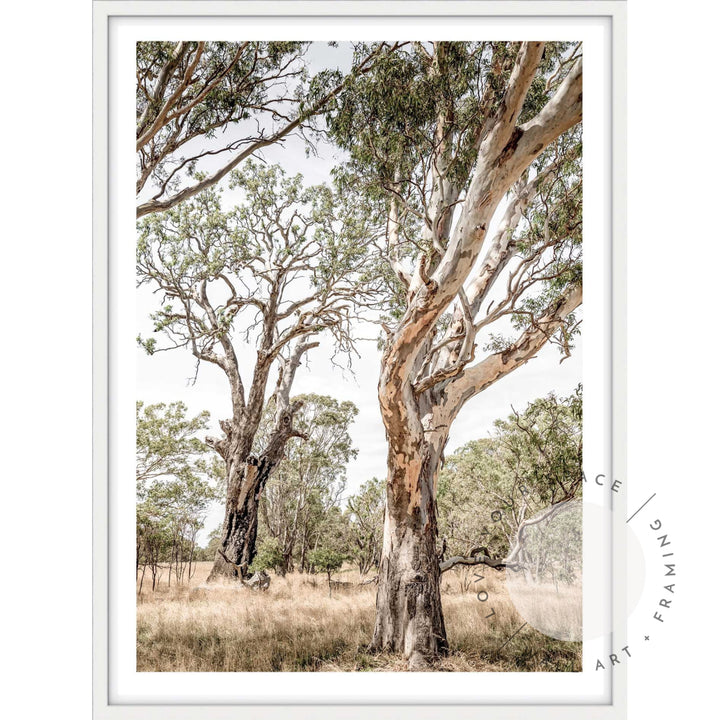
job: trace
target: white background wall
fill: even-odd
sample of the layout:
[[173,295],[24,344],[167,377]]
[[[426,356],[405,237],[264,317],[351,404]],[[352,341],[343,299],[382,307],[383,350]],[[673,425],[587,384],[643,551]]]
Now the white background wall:
[[[3,9],[0,159],[3,215],[0,236],[0,292],[4,332],[0,344],[2,481],[3,585],[2,678],[6,690],[0,704],[6,717],[89,718],[91,681],[90,584],[91,550],[91,3],[78,1],[10,3]],[[718,431],[717,333],[715,322],[720,255],[717,222],[717,30],[720,12],[710,3],[694,0],[681,3],[630,0],[629,141],[630,218],[629,227],[629,506],[657,491],[658,507],[674,537],[678,568],[676,601],[654,651],[631,668],[631,719],[705,716],[713,705],[717,651],[716,608],[717,564],[713,534],[718,503],[717,437]],[[42,530],[28,537],[28,527]]]

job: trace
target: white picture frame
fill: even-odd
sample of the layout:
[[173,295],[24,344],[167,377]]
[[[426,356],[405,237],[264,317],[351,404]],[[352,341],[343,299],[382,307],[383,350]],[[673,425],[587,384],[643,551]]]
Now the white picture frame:
[[[413,702],[377,702],[369,692],[365,703],[349,696],[347,704],[335,698],[326,702],[287,701],[268,690],[267,701],[209,703],[201,699],[162,697],[135,703],[112,696],[119,659],[111,637],[118,589],[114,577],[112,478],[117,458],[112,455],[113,437],[117,429],[112,413],[116,390],[114,380],[117,363],[113,305],[118,300],[113,281],[116,259],[117,216],[114,201],[118,174],[113,162],[117,120],[110,108],[118,90],[113,74],[113,27],[117,22],[139,19],[140,25],[172,19],[181,35],[187,23],[224,18],[264,18],[271,23],[294,18],[310,18],[320,26],[329,16],[339,23],[351,23],[353,18],[374,18],[374,22],[401,22],[405,18],[485,18],[523,24],[527,30],[542,19],[598,18],[609,28],[610,42],[602,62],[607,63],[609,154],[605,158],[608,182],[609,276],[608,297],[610,320],[607,370],[611,419],[607,441],[611,449],[609,475],[614,478],[626,478],[625,364],[626,346],[626,269],[625,84],[626,2],[559,0],[416,2],[237,2],[182,0],[95,0],[93,41],[94,85],[93,171],[94,175],[93,225],[94,271],[93,473],[94,477],[93,644],[94,654],[93,709],[96,719],[141,720],[171,716],[180,720],[238,718],[356,718],[375,717],[423,719],[446,715],[457,718],[472,718],[483,712],[494,718],[592,718],[598,720],[626,717],[627,667],[621,663],[607,676],[610,687],[608,702],[531,702],[520,693],[509,702],[450,702],[445,699]],[[626,607],[625,492],[613,496],[610,592],[612,622],[611,647],[621,648],[626,636]]]

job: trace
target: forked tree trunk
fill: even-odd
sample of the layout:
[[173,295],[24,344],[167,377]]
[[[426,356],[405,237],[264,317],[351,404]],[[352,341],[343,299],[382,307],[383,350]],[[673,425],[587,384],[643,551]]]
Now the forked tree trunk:
[[438,449],[423,443],[418,443],[414,454],[396,455],[390,452],[383,549],[379,570],[376,621],[372,645],[373,649],[402,653],[409,661],[409,670],[421,670],[431,660],[447,653],[448,646],[441,604],[440,589],[441,577],[436,549],[437,519],[434,486],[440,458]]

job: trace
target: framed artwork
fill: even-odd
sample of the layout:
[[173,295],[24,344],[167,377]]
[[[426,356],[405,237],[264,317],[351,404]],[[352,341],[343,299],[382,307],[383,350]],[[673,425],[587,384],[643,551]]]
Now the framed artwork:
[[94,711],[97,718],[352,718],[371,717],[616,718],[625,717],[627,634],[625,464],[625,2],[94,2],[94,670]]

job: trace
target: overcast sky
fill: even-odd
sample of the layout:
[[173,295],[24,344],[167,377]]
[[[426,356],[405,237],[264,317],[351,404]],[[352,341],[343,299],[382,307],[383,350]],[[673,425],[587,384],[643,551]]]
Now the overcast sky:
[[[360,484],[373,476],[384,477],[386,470],[386,443],[377,397],[380,357],[375,339],[358,342],[361,358],[353,358],[353,372],[343,371],[331,364],[332,344],[322,337],[320,347],[311,351],[305,364],[297,373],[293,394],[315,392],[354,402],[360,411],[350,432],[359,455],[348,466],[346,496],[356,491]],[[568,396],[582,379],[582,345],[579,337],[573,355],[560,364],[561,354],[555,346],[545,346],[535,359],[481,393],[466,404],[452,427],[446,456],[468,441],[491,435],[495,419],[507,416],[512,406],[521,410],[532,400],[553,391]],[[189,382],[195,371],[195,361],[189,351],[180,350],[148,356],[137,348],[137,398],[147,403],[184,401],[193,415],[207,409],[211,414],[211,434],[221,435],[217,422],[231,415],[228,384],[222,370],[203,362],[194,385]],[[283,146],[271,146],[263,151],[262,158],[269,163],[280,163],[288,174],[301,173],[309,185],[329,181],[331,168],[342,159],[341,155],[328,145],[318,147],[319,157],[307,157],[303,140],[291,137]],[[336,64],[344,67],[351,55],[348,44],[335,49],[316,42],[308,54],[312,72]],[[140,288],[136,296],[137,330],[145,336],[150,334],[149,314],[158,308],[159,298],[147,288]],[[235,337],[237,353],[245,368],[252,368],[256,350]],[[210,511],[201,540],[204,544],[207,534],[223,520],[223,507],[219,504]],[[358,329],[358,336],[377,336],[377,328],[368,326]],[[225,192],[225,202],[231,205],[234,200],[231,193]],[[275,382],[272,376],[267,390],[272,391]],[[478,347],[478,356],[482,358],[482,340]]]

